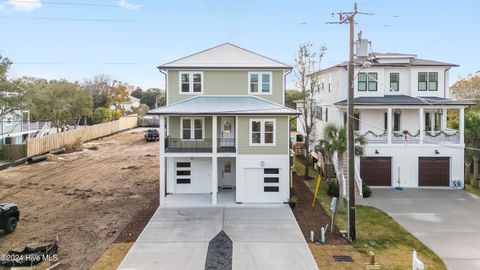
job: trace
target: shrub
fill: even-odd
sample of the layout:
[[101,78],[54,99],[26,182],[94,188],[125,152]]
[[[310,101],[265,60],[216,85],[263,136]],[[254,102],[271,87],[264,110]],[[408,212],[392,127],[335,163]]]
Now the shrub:
[[337,181],[330,181],[328,184],[328,188],[327,193],[330,197],[339,197],[339,186]]
[[369,186],[364,182],[362,182],[362,188],[363,198],[367,198],[370,197],[372,192]]

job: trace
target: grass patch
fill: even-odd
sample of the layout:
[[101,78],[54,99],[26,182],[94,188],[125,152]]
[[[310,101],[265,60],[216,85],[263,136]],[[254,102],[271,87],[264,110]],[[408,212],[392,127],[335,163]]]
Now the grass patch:
[[480,189],[475,188],[471,185],[467,184],[465,186],[465,190],[480,197]]
[[120,264],[133,244],[134,243],[113,243],[104,253],[97,261],[90,270],[113,270],[117,269]]
[[[378,263],[382,264],[382,269],[411,269],[411,255],[413,250],[417,251],[420,258],[425,264],[425,269],[439,270],[446,269],[446,267],[441,259],[432,251],[384,212],[376,208],[360,205],[356,205],[357,234],[357,240],[352,244],[351,248],[339,248],[335,246],[324,246],[310,245],[310,247],[319,267],[331,269],[364,269],[363,264],[359,265],[357,260],[368,262],[368,251],[374,251]],[[330,207],[331,197],[327,194],[328,182],[322,180],[320,187],[319,194],[317,195],[318,201],[325,210],[331,217]],[[341,263],[334,263],[331,256],[325,256],[320,254],[329,254],[334,255],[351,255],[357,262],[348,266]],[[347,213],[337,213],[335,221],[337,227],[341,230],[347,230]],[[304,175],[304,165],[296,159],[295,164],[295,169],[299,175]],[[308,187],[314,192],[316,181],[305,181]],[[310,176],[316,178],[318,175],[316,171],[311,168]],[[375,241],[377,245],[373,248],[368,245],[369,241]]]

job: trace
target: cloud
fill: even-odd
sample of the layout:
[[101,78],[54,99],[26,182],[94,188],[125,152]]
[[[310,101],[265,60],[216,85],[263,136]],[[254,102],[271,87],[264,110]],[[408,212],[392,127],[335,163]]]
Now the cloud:
[[42,7],[42,4],[40,0],[8,0],[8,3],[13,6],[16,11],[25,12],[29,12],[31,11]]
[[133,4],[127,2],[127,0],[118,0],[118,5],[123,8],[125,9],[136,10],[141,8],[142,7],[141,5],[137,5]]

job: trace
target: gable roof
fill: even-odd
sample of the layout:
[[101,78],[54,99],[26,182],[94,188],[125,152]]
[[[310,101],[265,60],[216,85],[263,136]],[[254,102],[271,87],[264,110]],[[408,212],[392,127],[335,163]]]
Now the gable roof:
[[270,101],[254,96],[196,96],[191,98],[183,100],[161,108],[154,109],[149,111],[148,114],[171,115],[296,115],[301,114],[297,111]]
[[280,62],[267,57],[229,43],[226,43],[219,45],[191,55],[184,57],[162,65],[158,66],[159,69],[171,69],[194,68],[247,68],[270,69],[292,69],[289,65]]

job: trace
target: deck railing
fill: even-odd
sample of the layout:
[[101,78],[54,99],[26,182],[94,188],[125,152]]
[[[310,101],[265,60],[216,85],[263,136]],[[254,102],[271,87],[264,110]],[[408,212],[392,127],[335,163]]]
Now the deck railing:
[[[212,138],[196,139],[186,139],[167,137],[165,140],[165,152],[170,153],[212,153],[213,146],[212,142]],[[236,153],[236,143],[234,138],[230,139],[217,139],[217,153]]]
[[[448,129],[438,131],[422,131],[423,135],[423,143],[460,143],[460,133],[458,130]],[[414,131],[402,130],[404,131],[392,131],[391,138],[391,144],[417,144],[421,142],[421,134],[420,130]],[[355,131],[356,136],[362,136],[366,138],[368,144],[388,144],[388,132],[386,131],[381,132],[367,131]]]

